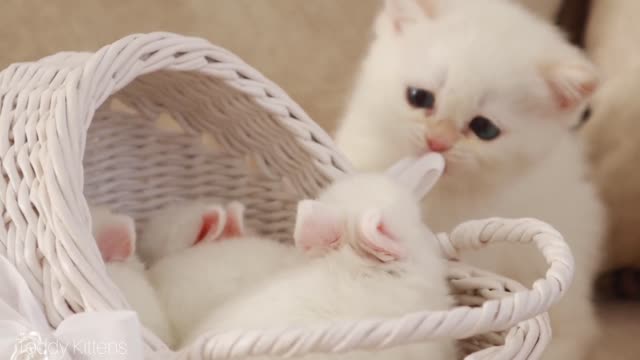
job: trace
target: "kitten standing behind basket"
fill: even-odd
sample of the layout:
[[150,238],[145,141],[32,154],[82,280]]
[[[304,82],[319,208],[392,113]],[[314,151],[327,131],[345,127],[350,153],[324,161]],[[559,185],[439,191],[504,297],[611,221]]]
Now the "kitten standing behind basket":
[[[595,68],[578,49],[570,45],[555,28],[508,0],[388,0],[376,23],[376,37],[365,60],[351,101],[337,134],[337,143],[358,168],[366,170],[382,169],[403,156],[431,151],[442,153],[447,161],[445,175],[424,202],[428,225],[436,231],[448,231],[456,224],[467,220],[494,216],[539,218],[553,225],[565,236],[576,258],[576,278],[565,298],[551,310],[554,336],[544,358],[554,360],[584,359],[598,328],[591,299],[592,281],[599,264],[601,240],[605,225],[602,205],[586,175],[582,147],[571,128],[578,124],[588,99],[598,84]],[[465,259],[470,263],[505,274],[528,285],[546,269],[542,257],[531,258],[522,248],[503,247],[484,250]]]
[[[299,203],[294,234],[296,247],[306,253],[310,259],[304,263],[281,272],[270,281],[249,289],[238,297],[219,308],[214,308],[210,315],[188,339],[184,345],[206,331],[221,332],[243,329],[252,330],[309,325],[318,325],[340,320],[361,320],[373,318],[401,316],[415,311],[448,309],[452,304],[446,280],[446,264],[437,246],[437,240],[421,220],[421,211],[417,198],[421,198],[439,177],[444,166],[441,157],[432,154],[413,162],[400,163],[390,171],[397,181],[380,174],[360,174],[340,180],[321,193],[318,200],[304,200]],[[452,360],[456,358],[453,340],[443,340],[436,342],[425,342],[379,351],[350,353],[331,355],[321,354],[305,356],[304,359],[415,359]]]

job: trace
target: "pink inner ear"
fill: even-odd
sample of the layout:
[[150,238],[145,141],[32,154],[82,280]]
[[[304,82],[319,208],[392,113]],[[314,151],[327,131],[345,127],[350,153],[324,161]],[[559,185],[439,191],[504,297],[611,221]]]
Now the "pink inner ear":
[[572,109],[579,104],[582,99],[586,98],[596,90],[597,84],[593,83],[587,83],[578,85],[570,91],[564,89],[559,86],[555,84],[550,84],[558,105],[562,110],[567,110]]
[[222,232],[221,238],[228,238],[241,237],[245,235],[244,218],[244,207],[241,203],[237,202],[231,202],[227,207],[227,217],[226,222],[224,228]]
[[549,65],[542,68],[542,73],[550,89],[556,103],[561,110],[570,110],[574,108],[581,102],[585,100],[595,92],[598,86],[598,79],[595,71],[587,67],[578,65],[571,65],[558,64],[554,65]]
[[239,237],[243,236],[244,231],[242,230],[242,226],[235,220],[237,219],[228,218],[225,226],[221,235],[221,238],[225,239],[230,238]]
[[405,247],[398,241],[394,235],[389,232],[382,219],[382,216],[378,210],[370,210],[362,216],[360,224],[360,248],[380,261],[385,263],[404,259],[407,255]]
[[309,200],[304,200],[299,203],[297,212],[296,225],[294,231],[294,240],[297,247],[304,251],[337,249],[340,245],[340,241],[342,236],[341,217],[339,213],[333,209],[317,201]]
[[224,210],[218,207],[215,207],[202,214],[200,229],[195,241],[193,244],[195,245],[200,243],[206,240],[218,240],[223,230],[222,227],[226,219],[224,212]]
[[124,261],[133,255],[134,249],[133,241],[132,241],[130,229],[124,226],[115,226],[109,227],[109,226],[99,232],[96,239],[98,244],[99,249],[105,262],[113,262]]

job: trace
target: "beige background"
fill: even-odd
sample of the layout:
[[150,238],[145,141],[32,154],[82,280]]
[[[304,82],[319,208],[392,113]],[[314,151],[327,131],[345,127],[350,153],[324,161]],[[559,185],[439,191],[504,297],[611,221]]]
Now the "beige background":
[[2,0],[0,15],[0,69],[16,61],[34,60],[60,50],[93,50],[133,32],[168,31],[203,37],[234,52],[286,89],[314,119],[327,128],[331,128],[340,111],[342,100],[348,92],[357,61],[366,46],[371,20],[378,3],[371,0],[105,0]]
[[[235,52],[279,84],[310,113],[312,117],[327,129],[332,129],[349,89],[358,59],[366,46],[371,21],[378,2],[371,0],[110,0],[2,0],[0,15],[0,69],[13,62],[33,60],[60,50],[94,50],[130,33],[163,30],[204,37]],[[602,309],[605,328],[594,358],[605,360],[637,359],[640,352],[640,345],[636,338],[640,331],[640,308],[631,305]],[[577,327],[581,319],[575,319]]]

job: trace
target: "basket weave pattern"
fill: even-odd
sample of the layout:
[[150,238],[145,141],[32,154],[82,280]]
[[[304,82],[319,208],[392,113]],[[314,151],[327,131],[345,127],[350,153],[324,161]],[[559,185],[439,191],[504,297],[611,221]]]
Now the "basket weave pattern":
[[[332,180],[351,172],[351,166],[334,147],[328,135],[303,112],[282,90],[231,53],[202,40],[163,32],[129,36],[92,53],[60,53],[33,63],[14,64],[0,73],[0,211],[5,224],[0,229],[0,251],[18,270],[43,306],[52,327],[75,313],[87,310],[107,310],[127,307],[125,299],[109,279],[92,235],[87,204],[108,206],[115,211],[130,214],[142,225],[151,212],[177,200],[205,198],[242,201],[247,207],[248,225],[262,234],[284,242],[290,238],[297,200],[314,196]],[[217,359],[250,355],[298,355],[314,352],[338,352],[366,348],[382,348],[445,336],[462,340],[470,359],[538,359],[551,335],[546,311],[571,283],[573,259],[560,234],[544,223],[529,219],[519,220],[492,219],[461,224],[450,236],[440,235],[442,249],[453,261],[459,251],[472,250],[494,242],[535,243],[551,265],[545,277],[528,290],[513,281],[452,262],[450,282],[462,306],[446,312],[408,314],[402,318],[338,323],[326,327],[229,334],[206,334],[184,352],[173,354],[176,358]],[[166,347],[153,334],[146,332],[147,351],[166,351]],[[161,124],[171,118],[172,127]]]

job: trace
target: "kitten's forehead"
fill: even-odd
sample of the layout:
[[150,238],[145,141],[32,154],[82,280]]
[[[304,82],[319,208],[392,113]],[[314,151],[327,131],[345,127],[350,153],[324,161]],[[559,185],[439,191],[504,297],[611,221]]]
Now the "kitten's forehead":
[[[500,82],[526,70],[532,70],[547,59],[565,53],[570,47],[556,28],[536,18],[522,8],[504,1],[490,0],[450,0],[442,3],[442,10],[436,18],[423,21],[408,29],[402,45],[409,60],[414,59],[421,63],[423,67],[436,68],[441,73],[444,66],[455,69],[455,73],[460,73],[464,77],[492,82]],[[415,70],[419,65],[414,63],[411,67]]]
[[447,117],[463,119],[473,115],[486,103],[498,98],[502,104],[509,103],[521,105],[545,96],[548,90],[540,71],[540,66],[550,54],[561,54],[569,47],[562,39],[547,31],[543,31],[544,35],[530,35],[527,31],[536,31],[537,26],[527,30],[526,21],[522,29],[513,29],[507,33],[505,23],[480,26],[481,21],[466,21],[471,15],[463,14],[463,16],[447,18],[429,23],[421,24],[408,31],[402,43],[404,81],[405,85],[422,87],[435,92],[438,96],[437,109]]

